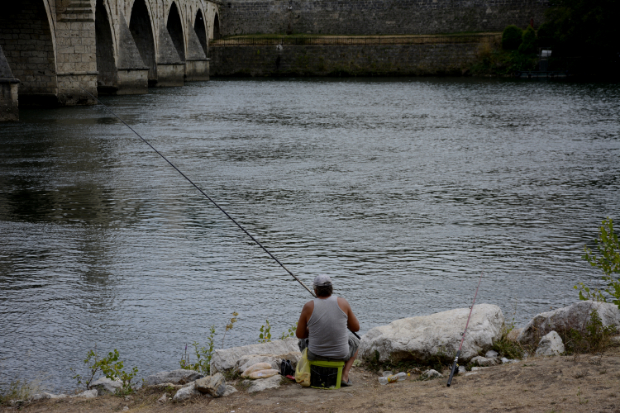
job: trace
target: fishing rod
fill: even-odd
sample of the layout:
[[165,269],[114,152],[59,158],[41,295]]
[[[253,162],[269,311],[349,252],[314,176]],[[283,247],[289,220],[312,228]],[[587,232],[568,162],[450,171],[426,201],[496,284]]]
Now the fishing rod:
[[462,334],[462,338],[452,366],[451,370],[447,384],[447,387],[450,387],[453,377],[455,373],[458,368],[458,361],[461,351],[462,346],[464,341],[468,326],[478,292],[482,277],[482,273],[481,273],[476,291],[473,300],[472,304],[466,324],[464,332]]
[[[136,131],[111,109],[92,94],[83,88],[80,88],[94,99],[117,118],[154,151],[163,159],[204,196],[228,218],[274,260],[290,275],[314,297],[316,296],[300,279],[281,263],[281,261],[276,257],[229,214],[213,199],[196,184],[175,165],[160,152],[148,141]],[[360,339],[359,335],[355,332],[351,331],[358,339]]]

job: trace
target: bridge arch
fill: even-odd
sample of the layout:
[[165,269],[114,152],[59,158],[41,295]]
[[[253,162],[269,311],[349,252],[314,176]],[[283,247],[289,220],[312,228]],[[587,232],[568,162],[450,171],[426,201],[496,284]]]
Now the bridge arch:
[[98,77],[97,84],[99,93],[111,93],[117,90],[118,84],[118,77],[114,38],[110,19],[109,6],[102,0],[97,0],[95,11],[96,52]]
[[212,33],[211,39],[216,40],[221,39],[219,17],[218,13],[215,13],[213,21],[211,35]]
[[171,4],[166,25],[166,27],[169,33],[175,48],[182,62],[186,61],[185,44],[185,39],[182,21],[176,2],[173,1]]
[[148,79],[150,84],[157,82],[157,65],[155,49],[154,32],[151,20],[151,16],[145,0],[135,0],[132,8],[129,27],[130,31],[143,62],[149,68]]
[[19,104],[36,104],[40,105],[57,104],[58,87],[57,72],[56,49],[54,31],[54,24],[47,0],[23,0],[7,2],[3,6],[0,15],[0,43],[14,75],[21,83],[19,89]]
[[204,52],[207,56],[208,48],[208,43],[206,22],[202,10],[198,8],[195,19],[194,28]]

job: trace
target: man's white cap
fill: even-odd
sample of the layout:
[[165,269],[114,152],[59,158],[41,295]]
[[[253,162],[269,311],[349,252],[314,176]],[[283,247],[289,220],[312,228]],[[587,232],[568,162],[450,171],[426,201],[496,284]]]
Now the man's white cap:
[[316,276],[314,280],[313,285],[316,287],[333,285],[331,279],[328,275],[324,274],[319,274],[321,275]]

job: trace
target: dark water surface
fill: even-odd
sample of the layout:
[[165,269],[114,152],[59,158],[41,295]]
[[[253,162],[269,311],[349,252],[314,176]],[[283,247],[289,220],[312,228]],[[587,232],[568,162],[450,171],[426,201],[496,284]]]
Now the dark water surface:
[[[520,325],[539,312],[575,302],[574,283],[598,280],[600,274],[581,259],[583,245],[593,239],[604,216],[620,217],[620,88],[616,85],[554,83],[464,79],[401,79],[393,80],[242,80],[195,83],[182,88],[151,90],[151,94],[103,99],[219,202],[308,284],[317,273],[331,273],[338,293],[350,300],[364,331],[399,318],[469,306],[480,271],[485,271],[479,301],[497,304]],[[117,347],[127,366],[139,366],[140,376],[177,367],[185,342],[204,341],[211,325],[218,329],[217,346],[221,346],[223,327],[234,310],[241,315],[223,346],[256,343],[260,326],[268,318],[277,337],[295,321],[308,294],[131,132],[100,106],[21,111],[21,123],[0,125],[0,352],[2,381],[45,374],[52,389],[72,387],[70,367],[78,368],[92,345],[105,352]]]

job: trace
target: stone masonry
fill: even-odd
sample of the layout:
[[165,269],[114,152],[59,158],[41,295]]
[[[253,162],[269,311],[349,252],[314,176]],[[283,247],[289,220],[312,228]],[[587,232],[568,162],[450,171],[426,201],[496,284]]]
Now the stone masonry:
[[19,120],[18,101],[18,93],[19,81],[14,77],[1,47],[0,48],[0,122],[11,121],[15,121]]
[[210,51],[211,55],[211,76],[218,76],[390,76],[464,75],[471,64],[476,61],[480,49],[484,43],[440,43],[438,44],[411,44],[389,45],[372,44],[362,45],[288,45],[211,47]]
[[548,6],[548,0],[334,0],[227,0],[221,7],[222,35],[270,33],[287,33],[353,35],[431,34],[465,32],[501,31],[511,23],[525,28],[533,18],[536,27],[541,24],[544,18],[544,12]]
[[[148,86],[182,85],[185,80],[208,80],[209,66],[207,57],[208,37],[213,35],[218,6],[208,0],[20,0],[3,3],[0,7],[0,46],[4,52],[4,60],[19,85],[19,103],[26,105],[70,105],[93,104],[98,93],[146,93]],[[3,86],[2,97],[9,96]]]

